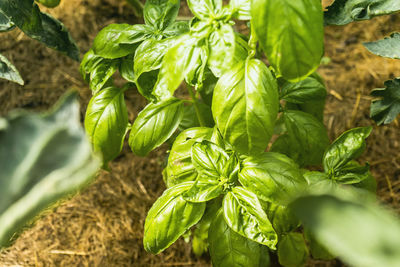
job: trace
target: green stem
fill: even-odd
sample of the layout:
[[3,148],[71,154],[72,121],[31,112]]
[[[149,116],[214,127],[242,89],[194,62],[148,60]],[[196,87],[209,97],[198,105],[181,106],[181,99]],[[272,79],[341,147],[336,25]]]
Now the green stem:
[[256,53],[257,45],[258,38],[257,38],[254,27],[253,23],[251,23],[250,28],[251,31],[249,39],[248,44],[250,48],[249,55],[249,57],[254,57]]
[[190,86],[188,86],[188,90],[191,97],[193,101],[193,103],[198,120],[201,127],[205,127],[206,126],[204,118],[202,116],[199,105],[198,99],[196,97],[192,87]]

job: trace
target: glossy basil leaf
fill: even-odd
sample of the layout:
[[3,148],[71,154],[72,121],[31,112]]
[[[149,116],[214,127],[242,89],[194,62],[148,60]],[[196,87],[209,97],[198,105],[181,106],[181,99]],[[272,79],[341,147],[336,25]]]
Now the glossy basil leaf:
[[52,16],[46,13],[41,13],[37,4],[35,4],[33,0],[2,0],[0,3],[0,12],[7,15],[10,20],[27,35],[31,38],[40,41],[49,47],[65,54],[75,60],[79,62],[79,49],[63,24]]
[[368,42],[363,44],[370,52],[382,57],[386,57],[396,59],[400,59],[400,33],[393,33],[391,36],[375,42]]
[[255,193],[261,201],[271,201],[275,203],[284,203],[293,194],[307,184],[302,175],[299,168],[295,162],[286,156],[282,154],[270,152],[266,152],[254,157],[249,157],[243,160],[241,170],[239,174],[239,182],[247,189]]
[[371,118],[375,120],[378,125],[391,123],[397,116],[400,112],[400,78],[398,78],[393,80],[389,80],[384,83],[386,88],[376,89],[371,92],[371,96],[379,98],[378,100],[374,100],[371,105],[370,114]]
[[219,80],[214,90],[212,109],[215,122],[225,141],[232,145],[234,149],[241,153],[246,154],[260,153],[265,151],[272,134],[279,107],[278,92],[276,80],[262,61],[254,59],[248,59],[245,64],[238,64],[230,70],[225,73]]
[[4,32],[12,30],[15,26],[13,22],[4,14],[3,14],[0,9],[0,32]]
[[121,59],[119,67],[119,71],[121,76],[126,80],[133,83],[137,80],[136,79],[134,71],[134,55],[132,54],[129,55]]
[[307,195],[299,198],[292,203],[291,208],[311,233],[315,236],[316,240],[329,249],[334,255],[338,255],[344,262],[351,266],[364,266],[368,267],[379,266],[398,266],[400,263],[400,223],[396,217],[375,203],[375,199],[371,200],[360,198],[358,194],[351,197],[344,197],[337,193],[331,193],[319,195]]
[[295,231],[300,225],[300,221],[294,215],[292,211],[286,206],[281,205],[268,202],[262,202],[263,207],[275,230],[279,236],[283,235],[292,231]]
[[191,11],[197,18],[205,20],[210,17],[214,17],[222,10],[222,6],[223,4],[222,0],[188,0],[187,3]]
[[376,16],[385,15],[393,13],[400,11],[400,3],[396,0],[335,0],[332,5],[328,7],[325,13],[325,25],[344,25],[354,21],[358,21],[371,19]]
[[[230,69],[233,65],[234,61],[234,56],[236,43],[235,38],[235,33],[231,25],[227,24],[221,24],[221,26],[213,31],[211,33],[208,40],[209,48],[208,67],[213,73],[216,77],[220,77],[225,71]],[[247,54],[244,55],[247,56]]]
[[208,141],[203,140],[201,143],[196,143],[192,145],[192,161],[197,170],[206,176],[219,178],[222,174],[224,168],[227,163],[229,156],[223,149],[216,145]]
[[376,195],[377,191],[377,182],[370,172],[368,172],[366,176],[362,181],[358,183],[352,184],[354,187],[369,191],[370,192],[374,195]]
[[169,187],[173,186],[182,182],[191,181],[195,181],[198,174],[195,168],[192,163],[191,156],[192,145],[197,142],[201,142],[203,140],[211,140],[213,129],[204,127],[194,128],[188,129],[180,133],[175,140],[170,152],[167,166],[166,170],[167,178],[167,186]]
[[204,203],[191,203],[184,200],[182,194],[188,190],[193,184],[193,182],[185,182],[167,189],[157,200],[150,209],[147,215],[144,228],[144,235],[143,242],[145,250],[152,253],[157,254],[161,252],[167,248],[189,229],[198,222],[199,222],[205,210],[206,204]]
[[356,184],[361,182],[366,179],[370,176],[369,167],[368,163],[364,166],[359,165],[358,163],[354,161],[350,161],[345,165],[338,170],[334,175],[333,179],[339,183],[342,184]]
[[[182,130],[194,127],[199,127],[201,126],[196,113],[195,108],[193,104],[189,105],[184,106],[184,116],[179,126],[179,129]],[[214,122],[210,106],[207,105],[201,101],[198,101],[197,104],[198,106],[205,123],[206,128],[207,127],[213,127],[215,123]]]
[[61,0],[34,0],[37,2],[47,7],[52,8],[53,8],[59,5],[60,1]]
[[206,176],[200,173],[199,177],[197,179],[193,185],[183,196],[186,201],[198,203],[196,202],[206,202],[213,199],[219,197],[223,192],[223,186],[220,182],[217,177],[212,177]]
[[93,47],[94,53],[102,57],[111,59],[120,58],[128,55],[134,52],[137,47],[139,43],[146,39],[150,36],[149,27],[145,25],[139,24],[134,25],[124,24],[110,24],[104,28],[99,32],[94,40]]
[[208,237],[210,256],[214,267],[240,267],[244,266],[249,267],[259,267],[259,265],[261,254],[261,246],[257,243],[238,234],[229,227],[225,221],[223,212],[221,208],[214,218],[210,226]]
[[150,99],[152,98],[152,91],[155,84],[157,80],[157,75],[152,75],[152,73],[157,74],[159,72],[153,72],[161,67],[162,60],[166,52],[173,45],[176,40],[173,38],[158,40],[151,38],[143,41],[135,51],[134,64],[135,82],[137,86],[140,93],[147,98]]
[[277,235],[271,224],[256,195],[242,187],[238,186],[232,189],[232,191],[226,194],[223,200],[223,208],[225,221],[232,230],[245,237],[259,243],[267,246],[271,249],[275,249],[277,242]]
[[24,85],[24,82],[21,76],[15,66],[5,57],[0,54],[0,78],[5,79],[10,81],[15,82],[21,85]]
[[323,172],[313,171],[305,171],[307,172],[303,173],[303,176],[309,185],[313,185],[322,181],[328,180],[329,178],[328,174]]
[[153,94],[158,100],[166,99],[172,96],[174,92],[179,86],[185,78],[187,74],[198,66],[198,62],[200,58],[204,57],[206,52],[204,47],[197,46],[198,40],[187,33],[176,40],[175,45],[170,48],[165,55],[159,73],[157,82],[154,88]]
[[280,98],[289,102],[294,103],[300,104],[305,103],[312,101],[316,101],[325,99],[326,95],[326,89],[324,85],[319,82],[319,81],[312,77],[308,77],[300,82],[295,83],[291,83],[287,82],[282,88]]
[[103,156],[103,161],[105,165],[119,155],[122,149],[123,143],[128,125],[128,113],[124,98],[124,90],[116,87],[108,87],[93,96],[88,105],[85,118],[85,128],[95,151],[99,151]]
[[204,71],[204,77],[203,75],[204,80],[201,87],[198,88],[198,92],[200,93],[201,97],[205,104],[212,106],[212,101],[214,89],[218,80],[218,79],[207,67]]
[[325,172],[330,173],[334,173],[342,168],[350,161],[360,156],[364,152],[365,148],[365,140],[370,134],[372,130],[372,127],[360,127],[349,130],[345,132],[334,141],[327,149],[324,155],[323,164]]
[[[324,125],[313,116],[304,112],[291,110],[288,110],[283,113],[285,125],[288,133],[282,137],[290,149],[281,146],[283,141],[275,142],[271,148],[271,151],[283,153],[285,154],[297,162],[300,166],[313,165],[317,165],[321,163],[323,154],[326,148],[329,144],[329,139]],[[280,151],[283,147],[284,151]]]
[[144,13],[143,11],[144,19],[146,24],[152,26],[154,29],[163,30],[175,21],[176,17],[177,17],[180,5],[180,0],[147,0],[144,6]]
[[207,203],[206,209],[202,218],[200,222],[196,226],[195,230],[193,232],[192,246],[192,250],[195,255],[199,257],[207,252],[209,246],[208,237],[209,230],[210,226],[216,215],[221,208],[221,199],[215,199]]
[[179,36],[189,32],[189,28],[190,29],[188,21],[176,21],[172,23],[163,31],[163,36],[167,38],[172,37]]
[[293,232],[283,236],[281,240],[279,241],[278,246],[278,259],[280,264],[285,267],[293,267],[304,266],[308,258],[308,253],[309,255],[308,249],[302,234]]
[[304,236],[306,241],[307,241],[309,248],[311,254],[314,259],[323,260],[333,260],[335,257],[323,246],[319,243],[308,229],[304,229]]
[[251,19],[250,8],[250,0],[231,0],[229,4],[230,6],[231,11],[233,14],[233,16],[240,20],[249,20]]
[[299,110],[304,112],[310,114],[316,118],[322,123],[323,123],[325,104],[325,98],[323,99],[312,101],[308,101],[304,103],[300,104],[296,104],[288,102],[285,107],[290,110]]
[[321,1],[317,0],[253,0],[251,6],[252,24],[269,61],[279,75],[290,81],[298,81],[303,79],[315,71],[319,65],[324,52],[324,42],[323,15]]
[[91,181],[101,164],[101,160],[92,154],[91,147],[81,126],[80,119],[79,103],[77,99],[77,93],[68,93],[56,106],[51,112],[41,115],[24,112],[17,112],[11,113],[5,118],[1,119],[3,124],[0,131],[0,164],[1,168],[0,177],[0,247],[9,245],[16,233],[23,229],[25,225],[33,220],[40,212],[54,204],[61,199],[75,193]]
[[176,130],[183,116],[183,103],[181,100],[174,98],[169,99],[155,104],[152,103],[148,104],[139,114],[132,126],[129,138],[129,145],[134,153],[140,156],[145,156],[151,151],[165,142]]

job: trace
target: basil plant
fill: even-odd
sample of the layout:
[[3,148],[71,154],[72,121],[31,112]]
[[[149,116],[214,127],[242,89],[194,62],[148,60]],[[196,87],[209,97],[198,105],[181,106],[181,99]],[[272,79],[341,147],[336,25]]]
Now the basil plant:
[[[312,233],[302,234],[302,225],[289,207],[291,197],[312,186],[360,187],[374,191],[375,181],[369,172],[369,167],[358,164],[355,160],[363,152],[370,128],[358,128],[348,131],[331,144],[322,121],[326,94],[324,82],[316,72],[324,52],[323,12],[320,0],[232,0],[225,6],[222,0],[188,0],[187,4],[194,16],[190,21],[176,21],[180,5],[179,0],[147,0],[144,7],[144,25],[112,24],[104,28],[95,39],[92,49],[86,53],[81,65],[81,74],[89,84],[93,94],[86,112],[85,127],[95,150],[103,155],[104,167],[120,153],[125,137],[129,132],[129,144],[135,155],[144,156],[167,141],[174,141],[163,174],[168,188],[154,204],[147,215],[143,242],[146,251],[157,254],[166,249],[181,236],[192,236],[194,253],[200,255],[208,250],[214,266],[269,266],[269,252],[277,252],[280,263],[284,266],[302,266],[311,253],[314,258],[329,259],[335,257],[313,238]],[[134,86],[149,103],[137,116],[133,124],[129,122],[124,93]],[[113,76],[117,71],[128,82],[120,88],[113,83]],[[235,31],[235,24],[246,25],[239,21],[247,21],[247,35]],[[186,90],[189,97],[178,97],[175,92],[179,88]],[[306,170],[310,167],[323,172]]]

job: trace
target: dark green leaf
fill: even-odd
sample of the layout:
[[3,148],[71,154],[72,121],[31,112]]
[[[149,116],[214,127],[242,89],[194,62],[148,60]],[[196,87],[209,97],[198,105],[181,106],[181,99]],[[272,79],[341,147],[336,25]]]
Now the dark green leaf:
[[59,5],[60,1],[61,0],[34,0],[37,2],[47,7],[52,8],[53,8]]
[[215,17],[222,9],[222,0],[188,0],[187,3],[191,11],[197,18],[205,20],[210,17]]
[[167,186],[169,187],[173,186],[182,182],[191,181],[195,181],[197,176],[197,172],[195,168],[192,163],[191,156],[192,145],[197,142],[201,142],[203,140],[210,140],[213,133],[213,129],[202,127],[194,128],[188,129],[180,133],[176,139],[171,149],[170,154],[168,159],[168,163],[166,171],[167,177]]
[[94,40],[93,47],[93,51],[98,55],[102,57],[111,59],[120,58],[125,56],[134,52],[137,47],[139,43],[146,39],[150,36],[149,27],[145,25],[138,24],[134,25],[124,24],[110,24],[104,28],[99,32]]
[[318,68],[324,51],[324,43],[323,14],[320,0],[254,0],[251,7],[252,21],[257,35],[269,61],[277,72],[289,81],[298,81],[308,76]]
[[358,195],[344,198],[337,193],[303,196],[294,201],[291,208],[308,229],[315,236],[316,240],[329,249],[333,254],[337,255],[346,263],[352,266],[374,267],[379,266],[400,266],[400,222],[390,213],[375,203],[375,200],[360,199]]
[[[317,165],[321,163],[323,154],[326,148],[329,144],[329,139],[325,128],[323,124],[310,114],[300,111],[288,110],[283,113],[285,125],[287,130],[287,134],[280,137],[285,141],[276,141],[271,148],[271,151],[283,153],[285,154],[297,162],[300,166],[313,165]],[[282,144],[286,144],[286,146],[282,146]]]
[[[195,108],[193,104],[191,105],[186,105],[184,108],[184,116],[180,124],[179,129],[182,130],[194,127],[199,127],[201,126],[197,116]],[[205,124],[206,127],[213,127],[215,123],[214,122],[210,106],[206,105],[202,101],[198,101],[197,104],[199,108],[202,117],[203,117]]]
[[140,156],[145,156],[151,151],[165,142],[176,130],[183,116],[183,103],[181,100],[174,98],[169,99],[155,104],[152,103],[148,104],[139,114],[132,126],[129,138],[129,145],[134,153]]
[[325,99],[320,99],[322,100],[310,101],[302,104],[286,103],[286,108],[290,110],[299,110],[307,113],[312,115],[316,118],[322,123],[323,123],[325,104]]
[[271,224],[256,195],[242,187],[237,186],[233,188],[233,190],[225,195],[223,202],[224,217],[226,222],[232,230],[247,238],[259,243],[267,246],[274,250],[277,243],[277,235]]
[[368,178],[371,175],[369,171],[369,166],[368,164],[364,166],[359,165],[358,163],[354,161],[350,161],[336,172],[332,178],[336,181],[341,184],[357,184]]
[[147,215],[144,228],[144,236],[143,241],[145,250],[152,253],[157,254],[168,248],[173,243],[192,226],[199,222],[205,210],[205,203],[191,203],[186,201],[182,198],[182,194],[188,190],[193,184],[193,182],[185,182],[167,189],[163,194],[152,206]]
[[291,210],[286,206],[278,205],[273,203],[269,203],[263,202],[263,207],[264,207],[268,217],[272,223],[273,227],[279,236],[283,235],[289,232],[294,231],[300,226],[300,221],[296,218]]
[[154,29],[163,30],[175,21],[176,17],[177,17],[180,5],[180,0],[147,0],[144,7],[144,19],[146,24],[152,26]]
[[105,165],[119,155],[122,149],[124,138],[127,131],[128,123],[128,113],[124,99],[124,90],[116,87],[108,87],[93,96],[88,105],[85,118],[85,128],[92,143],[95,151],[100,151],[103,156],[103,161]]
[[4,14],[2,12],[0,8],[0,32],[5,32],[11,30],[15,27],[14,23],[12,23],[10,19]]
[[362,154],[365,149],[365,140],[370,134],[372,130],[372,127],[360,127],[349,130],[344,133],[333,142],[327,149],[324,155],[323,165],[326,173],[331,173],[333,174],[338,171],[342,168],[350,161],[358,157]]
[[122,77],[126,80],[133,83],[137,80],[136,79],[134,71],[134,54],[131,54],[121,59],[120,65],[119,67],[119,71]]
[[79,104],[75,93],[69,93],[63,100],[52,112],[41,115],[17,112],[12,113],[6,118],[2,119],[3,124],[0,131],[0,247],[8,245],[13,235],[20,230],[43,210],[61,199],[77,191],[89,183],[101,164],[101,160],[93,156],[91,147],[81,126]]
[[197,170],[206,176],[215,177],[219,178],[222,174],[224,168],[227,163],[229,156],[223,149],[216,145],[208,141],[203,141],[200,143],[196,143],[192,145],[192,161]]
[[251,19],[250,10],[250,0],[231,0],[229,4],[230,6],[231,11],[236,18],[240,20],[249,20]]
[[393,33],[391,36],[375,42],[370,42],[364,43],[364,46],[371,52],[377,55],[382,57],[386,57],[396,59],[400,59],[400,33]]
[[162,60],[165,54],[172,45],[176,42],[176,38],[170,38],[161,40],[157,40],[152,38],[146,40],[139,45],[135,52],[134,63],[134,71],[136,79],[135,81],[139,91],[142,95],[149,99],[153,98],[151,95],[154,86],[157,80],[157,76],[148,73],[159,69],[161,66]]
[[239,174],[239,180],[242,185],[249,190],[257,194],[259,199],[265,201],[271,201],[275,203],[284,203],[291,195],[299,190],[306,185],[306,182],[302,176],[300,170],[295,162],[286,156],[282,154],[270,152],[264,152],[264,153],[254,157],[247,157],[242,163],[242,168]]
[[289,102],[294,103],[300,104],[305,103],[312,101],[316,101],[325,99],[326,95],[326,89],[324,85],[319,82],[319,81],[312,77],[308,77],[300,82],[295,83],[291,83],[287,82],[283,87],[281,91],[281,95],[280,98]]
[[208,237],[210,254],[213,266],[218,267],[259,267],[259,264],[261,255],[261,246],[257,243],[238,234],[231,229],[225,222],[222,208],[215,217],[210,226]]
[[325,25],[344,25],[354,21],[368,20],[376,16],[385,15],[393,13],[400,11],[400,2],[396,0],[336,0],[332,5],[327,8],[328,9],[325,13]]
[[282,266],[287,267],[293,267],[304,266],[308,257],[308,249],[304,239],[301,233],[291,233],[284,235],[278,244],[278,256],[279,262]]
[[73,59],[79,61],[79,52],[78,48],[65,27],[62,23],[46,13],[41,13],[37,5],[31,0],[2,0],[0,3],[0,12],[7,15],[10,20],[26,34],[30,37],[43,43],[50,48],[60,51]]
[[386,88],[376,89],[371,92],[371,96],[377,97],[381,98],[372,102],[371,107],[370,114],[371,118],[375,120],[378,125],[383,124],[388,124],[392,122],[397,116],[400,112],[400,78],[396,78],[398,79],[390,80],[386,81],[385,84]]
[[210,106],[212,105],[212,101],[214,89],[218,80],[218,78],[214,76],[212,72],[207,68],[204,71],[204,77],[203,75],[204,80],[201,87],[198,90],[204,103],[205,103]]
[[304,229],[304,235],[307,242],[309,246],[310,252],[312,256],[314,259],[323,260],[333,260],[335,257],[329,253],[329,251],[319,243],[308,229]]
[[0,54],[0,78],[5,79],[10,81],[15,82],[21,85],[24,85],[24,82],[18,71],[14,65],[10,62],[9,62],[7,58],[6,58]]
[[245,64],[238,64],[233,68],[225,73],[219,80],[215,88],[213,98],[212,109],[215,121],[217,126],[225,140],[232,145],[234,149],[241,153],[246,154],[260,153],[265,151],[272,134],[279,107],[278,92],[276,80],[262,61],[254,59],[248,59]]

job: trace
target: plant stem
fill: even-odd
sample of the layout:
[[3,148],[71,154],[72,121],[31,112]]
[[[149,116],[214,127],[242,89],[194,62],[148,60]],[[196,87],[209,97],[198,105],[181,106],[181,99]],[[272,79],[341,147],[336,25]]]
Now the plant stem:
[[199,105],[198,99],[196,97],[192,87],[190,86],[188,86],[188,90],[191,97],[193,101],[193,103],[198,120],[201,127],[205,127],[206,125],[203,117],[202,116]]

